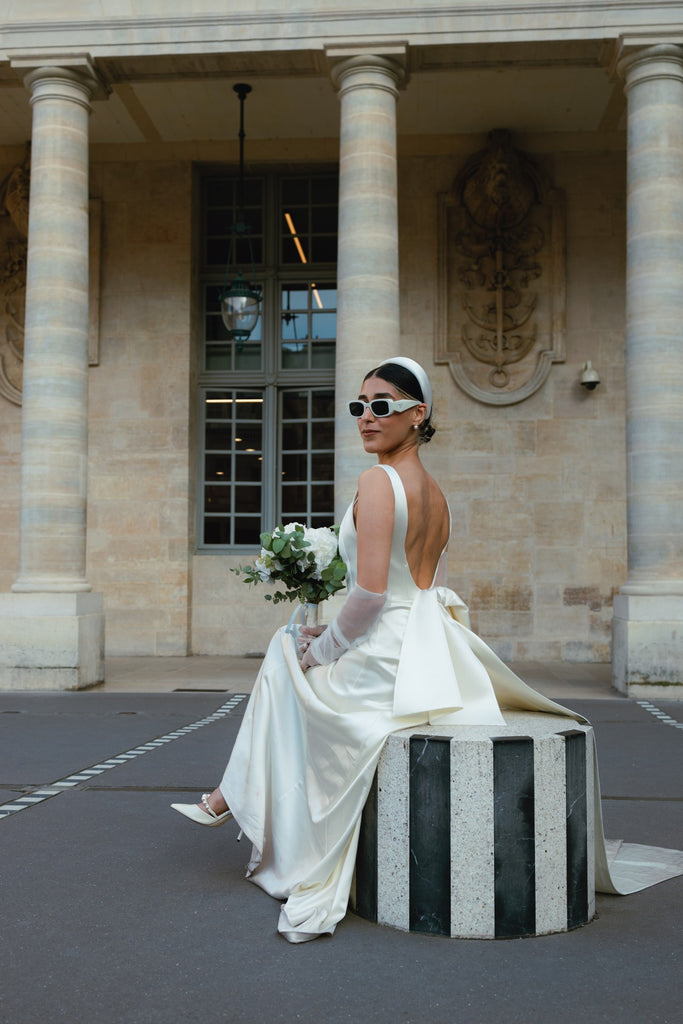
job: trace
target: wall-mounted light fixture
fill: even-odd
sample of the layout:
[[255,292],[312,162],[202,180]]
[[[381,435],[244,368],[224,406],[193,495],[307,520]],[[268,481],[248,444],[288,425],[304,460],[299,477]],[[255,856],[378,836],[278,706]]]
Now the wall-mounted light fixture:
[[600,377],[597,371],[593,368],[590,359],[584,365],[580,380],[580,384],[587,390],[591,391],[595,389],[600,382]]
[[232,87],[240,102],[240,129],[239,133],[240,161],[236,217],[231,228],[230,243],[224,284],[220,294],[221,315],[229,337],[236,341],[239,352],[258,321],[262,292],[260,287],[251,283],[244,278],[242,271],[235,260],[235,276],[228,288],[228,279],[238,239],[246,238],[248,242],[252,274],[254,270],[254,261],[250,227],[246,221],[244,205],[244,100],[251,91],[251,86],[241,83]]

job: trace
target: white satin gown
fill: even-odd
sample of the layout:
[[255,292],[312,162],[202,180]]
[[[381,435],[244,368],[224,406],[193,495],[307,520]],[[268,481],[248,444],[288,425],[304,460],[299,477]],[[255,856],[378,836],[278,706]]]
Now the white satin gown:
[[[333,931],[346,912],[355,863],[361,816],[384,742],[392,731],[427,723],[505,725],[499,705],[581,717],[535,692],[513,673],[468,626],[467,609],[457,595],[444,587],[417,588],[404,555],[408,518],[406,495],[398,473],[392,467],[382,466],[390,478],[396,499],[386,606],[369,633],[333,663],[301,671],[294,636],[284,627],[274,635],[264,659],[220,789],[238,824],[253,845],[248,877],[272,896],[283,901],[277,930],[291,942],[303,942]],[[352,589],[356,581],[357,547],[352,505],[341,520],[339,550],[347,566],[347,588]],[[604,891],[620,891],[610,877],[603,851],[596,875]]]

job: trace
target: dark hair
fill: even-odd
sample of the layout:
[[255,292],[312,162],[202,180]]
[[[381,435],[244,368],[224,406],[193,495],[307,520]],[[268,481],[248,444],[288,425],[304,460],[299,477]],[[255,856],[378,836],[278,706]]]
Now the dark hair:
[[[374,376],[386,381],[405,397],[415,399],[424,404],[424,395],[418,379],[410,370],[400,364],[387,362],[371,370],[365,375],[364,380]],[[420,425],[418,436],[419,443],[428,443],[435,432],[435,428],[431,424],[431,416],[428,409],[428,414]]]

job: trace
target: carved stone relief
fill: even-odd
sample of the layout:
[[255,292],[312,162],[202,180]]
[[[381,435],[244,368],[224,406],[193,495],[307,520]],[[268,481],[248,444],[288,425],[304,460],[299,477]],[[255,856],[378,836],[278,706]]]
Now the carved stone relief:
[[490,133],[488,146],[470,158],[457,176],[450,192],[439,195],[439,260],[435,362],[448,364],[455,382],[468,394],[485,404],[504,405],[520,402],[538,390],[547,378],[553,362],[564,361],[565,291],[564,201],[562,192],[551,187],[541,172],[527,156],[513,147],[509,133],[499,130]]
[[[0,396],[17,405],[22,405],[22,390],[26,285],[30,175],[30,143],[23,163],[15,167],[0,185]],[[99,316],[101,221],[101,200],[92,197],[89,201],[89,319],[88,357],[90,366],[99,364]]]
[[28,229],[29,167],[30,152],[27,146],[26,156],[22,164],[15,167],[0,185],[0,394],[14,404],[20,405],[23,362],[27,243]]

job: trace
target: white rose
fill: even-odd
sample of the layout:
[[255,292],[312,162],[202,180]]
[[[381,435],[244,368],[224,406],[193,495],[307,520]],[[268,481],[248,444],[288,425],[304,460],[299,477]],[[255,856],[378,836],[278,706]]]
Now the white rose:
[[260,556],[257,557],[254,563],[254,567],[258,573],[260,578],[264,582],[271,582],[270,566],[271,562],[269,554],[266,549],[262,548]]
[[283,527],[281,532],[284,534],[288,534],[294,532],[298,528],[306,530],[305,529],[302,524],[298,523],[290,523]]
[[306,550],[313,553],[315,560],[314,578],[321,579],[321,572],[330,565],[337,553],[338,545],[337,538],[331,528],[306,528],[305,533],[305,539],[311,545]]

